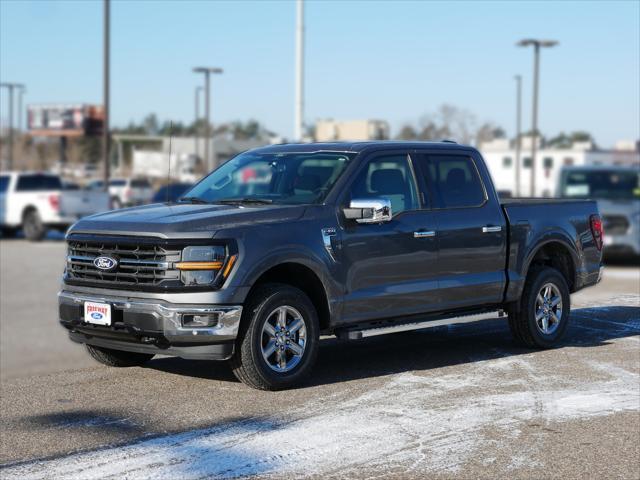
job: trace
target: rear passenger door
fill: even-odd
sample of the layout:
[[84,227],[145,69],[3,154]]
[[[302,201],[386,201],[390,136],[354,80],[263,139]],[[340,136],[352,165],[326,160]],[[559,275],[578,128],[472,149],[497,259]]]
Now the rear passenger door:
[[439,255],[436,267],[438,279],[441,307],[446,309],[496,303],[501,301],[505,282],[506,236],[506,221],[491,186],[490,179],[480,158],[474,158],[473,152],[461,150],[450,152],[421,152],[418,156],[418,176],[431,198],[437,229],[436,236]]

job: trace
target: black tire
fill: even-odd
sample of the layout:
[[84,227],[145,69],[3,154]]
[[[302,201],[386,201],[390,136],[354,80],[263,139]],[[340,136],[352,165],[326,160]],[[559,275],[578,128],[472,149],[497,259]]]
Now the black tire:
[[[555,347],[561,340],[566,332],[569,323],[570,313],[570,294],[568,285],[563,275],[558,271],[550,267],[533,267],[527,278],[526,284],[518,307],[509,313],[509,325],[514,338],[519,343],[530,348],[546,349]],[[553,321],[554,329],[545,334],[536,317],[538,295],[546,285],[552,285],[557,291],[561,300],[561,312],[558,316],[557,306],[549,309],[551,318],[559,318],[558,322]]]
[[[283,284],[272,283],[259,287],[250,297],[245,307],[235,351],[230,363],[234,375],[242,382],[251,387],[262,390],[279,390],[293,387],[306,377],[311,370],[317,357],[319,342],[319,324],[316,310],[307,295],[299,289]],[[275,371],[263,357],[262,351],[264,339],[263,327],[279,307],[291,307],[301,314],[306,330],[304,350],[297,364],[289,371],[283,372]],[[276,348],[274,355],[279,355]],[[289,353],[288,346],[286,352]]]
[[13,227],[2,227],[0,230],[0,235],[4,238],[15,238],[18,229]]
[[86,345],[87,350],[92,357],[99,362],[105,365],[113,367],[127,367],[140,366],[146,363],[155,356],[152,354],[148,354],[115,350],[94,346]]
[[38,211],[34,209],[28,211],[24,214],[22,227],[25,237],[30,241],[41,241],[47,233],[47,228],[42,222],[41,218]]

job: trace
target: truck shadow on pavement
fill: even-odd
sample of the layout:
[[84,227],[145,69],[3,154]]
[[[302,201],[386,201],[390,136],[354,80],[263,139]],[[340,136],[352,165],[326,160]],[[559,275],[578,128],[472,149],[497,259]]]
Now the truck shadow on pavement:
[[[330,338],[321,340],[317,363],[308,380],[299,386],[302,388],[381,376],[410,371],[430,370],[460,364],[476,362],[534,353],[539,351],[515,345],[505,319],[469,324],[455,325],[367,338],[363,340],[348,342]],[[611,340],[640,334],[640,307],[630,306],[612,306],[577,309],[572,312],[570,325],[564,340],[556,349],[568,347],[583,347],[592,348],[607,344]],[[174,358],[159,358],[152,361],[145,367],[169,373],[226,382],[237,382],[226,363],[220,362],[191,361]]]

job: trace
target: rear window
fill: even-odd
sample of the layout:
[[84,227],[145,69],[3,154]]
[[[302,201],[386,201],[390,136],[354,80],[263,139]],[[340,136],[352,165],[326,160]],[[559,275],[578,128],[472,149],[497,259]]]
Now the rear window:
[[0,176],[0,193],[6,193],[8,189],[10,177],[8,176]]
[[451,208],[474,207],[482,205],[486,198],[485,192],[477,170],[473,161],[470,157],[453,155],[428,155],[429,173],[431,177],[436,203],[440,208]]
[[108,185],[118,187],[126,186],[126,180],[120,179],[122,180],[110,180]]
[[33,191],[62,190],[62,184],[59,177],[45,174],[29,174],[27,175],[20,175],[17,182],[16,191],[24,192]]
[[145,179],[135,179],[131,181],[131,187],[134,188],[148,188],[150,187],[150,183]]

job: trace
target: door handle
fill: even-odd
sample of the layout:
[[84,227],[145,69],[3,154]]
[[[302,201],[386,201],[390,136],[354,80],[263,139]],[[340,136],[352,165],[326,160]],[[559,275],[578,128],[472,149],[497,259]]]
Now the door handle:
[[483,233],[491,233],[500,232],[502,231],[502,227],[500,226],[484,226],[482,229]]
[[435,231],[415,231],[413,235],[415,239],[416,238],[426,238],[435,237],[436,233]]

